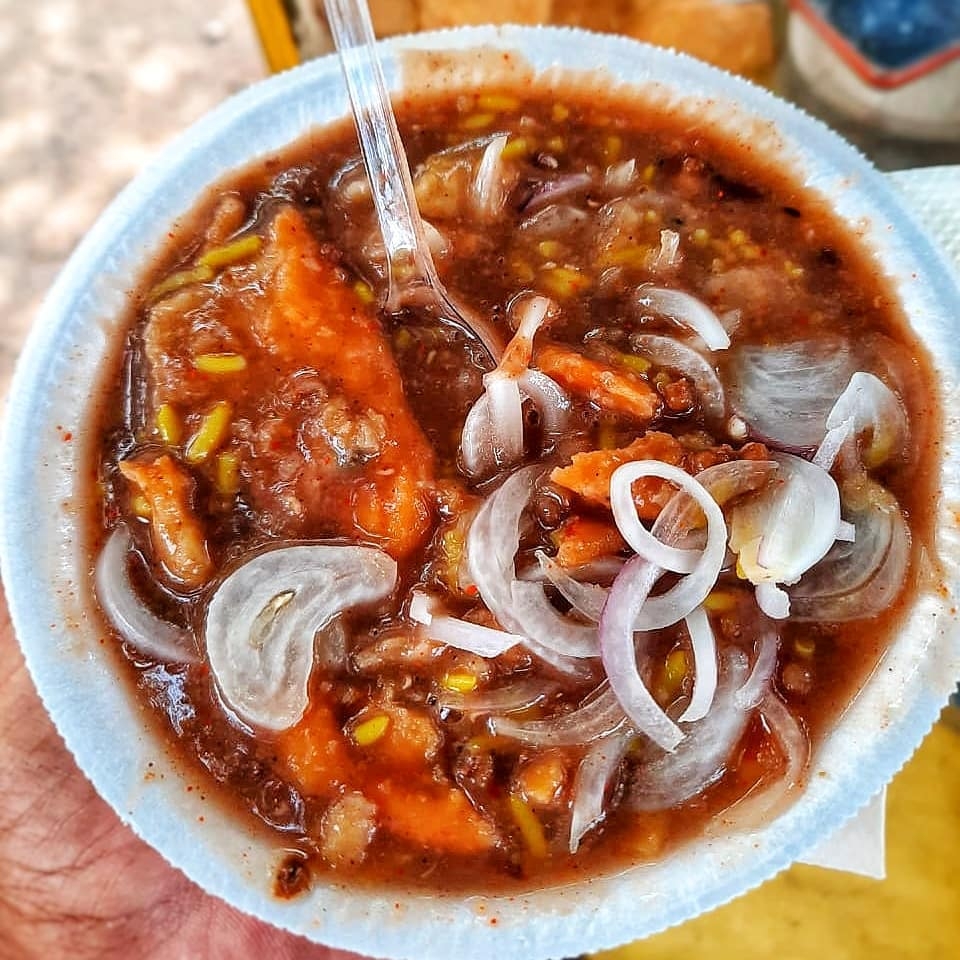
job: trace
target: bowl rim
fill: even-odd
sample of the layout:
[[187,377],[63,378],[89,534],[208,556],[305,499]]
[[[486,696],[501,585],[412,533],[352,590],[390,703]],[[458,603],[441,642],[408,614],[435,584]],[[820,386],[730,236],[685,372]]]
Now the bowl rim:
[[[78,765],[125,823],[200,886],[254,916],[328,945],[380,956],[429,958],[454,951],[468,960],[505,949],[532,959],[606,948],[654,933],[728,901],[779,872],[857,812],[902,767],[936,719],[960,664],[957,621],[937,609],[923,609],[923,617],[937,616],[926,662],[905,678],[907,689],[887,704],[890,708],[877,749],[862,749],[845,790],[820,791],[818,804],[798,810],[805,798],[742,846],[709,839],[691,846],[710,855],[714,876],[661,891],[651,884],[661,865],[520,896],[464,897],[353,893],[325,885],[298,904],[271,899],[255,854],[246,849],[247,869],[217,858],[210,844],[181,829],[184,817],[203,809],[195,804],[165,811],[145,787],[131,800],[130,770],[103,750],[104,742],[77,713],[77,677],[99,678],[100,663],[64,669],[64,650],[76,642],[61,625],[51,636],[50,622],[84,621],[78,583],[69,598],[37,596],[37,583],[58,584],[62,564],[82,569],[82,546],[76,542],[77,519],[59,503],[75,504],[80,492],[71,474],[83,452],[46,450],[37,425],[51,421],[42,393],[65,369],[58,348],[77,324],[97,343],[107,341],[104,315],[124,292],[112,287],[104,250],[142,267],[152,252],[137,247],[151,204],[186,162],[198,163],[191,182],[217,168],[219,141],[291,98],[299,105],[305,132],[314,111],[299,99],[321,81],[339,83],[339,65],[330,55],[251,85],[207,114],[167,146],[107,208],[67,262],[43,304],[16,369],[8,401],[0,455],[0,565],[13,621],[35,686]],[[389,87],[399,83],[398,57],[408,50],[468,50],[484,43],[522,52],[536,63],[542,47],[551,47],[569,72],[596,70],[596,63],[582,63],[585,50],[621,67],[639,61],[637,87],[657,83],[656,75],[675,75],[668,85],[688,82],[716,105],[773,123],[794,154],[804,158],[808,140],[817,144],[814,167],[825,166],[830,175],[806,179],[813,190],[850,189],[878,221],[895,226],[895,244],[929,286],[923,295],[934,319],[960,304],[960,293],[945,262],[884,178],[856,151],[818,121],[766,91],[691,58],[622,37],[556,27],[475,27],[412,35],[381,42]],[[960,350],[942,331],[947,380],[944,391],[952,395]],[[960,463],[957,422],[949,417],[946,462]],[[667,858],[677,872],[698,869],[688,847]],[[960,502],[953,480],[944,475],[945,495]],[[57,498],[36,496],[40,477]],[[50,540],[59,532],[67,541],[53,551]],[[223,837],[239,843],[242,832],[227,830]],[[332,97],[346,114],[346,97]]]

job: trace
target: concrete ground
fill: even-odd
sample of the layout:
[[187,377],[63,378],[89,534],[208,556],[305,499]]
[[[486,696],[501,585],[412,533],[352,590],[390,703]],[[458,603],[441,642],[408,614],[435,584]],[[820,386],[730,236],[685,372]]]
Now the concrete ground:
[[6,395],[15,359],[45,292],[73,248],[109,201],[162,145],[225,97],[264,75],[265,68],[244,0],[165,0],[160,4],[133,0],[0,0],[0,58],[5,66],[0,77],[0,399]]

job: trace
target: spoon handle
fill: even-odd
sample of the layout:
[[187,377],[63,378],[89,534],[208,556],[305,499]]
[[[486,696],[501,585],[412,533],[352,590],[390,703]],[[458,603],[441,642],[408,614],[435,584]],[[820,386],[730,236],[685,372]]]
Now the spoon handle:
[[389,283],[388,310],[398,310],[405,286],[421,284],[437,289],[439,283],[416,202],[410,172],[374,45],[375,41],[367,4],[361,0],[325,0],[328,23],[337,48],[355,119],[361,150],[371,184],[372,194],[386,249]]

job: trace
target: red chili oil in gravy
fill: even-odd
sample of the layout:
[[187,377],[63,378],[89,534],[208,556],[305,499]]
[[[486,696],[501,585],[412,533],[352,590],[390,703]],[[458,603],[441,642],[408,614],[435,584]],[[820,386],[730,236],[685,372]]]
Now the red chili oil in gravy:
[[[123,670],[187,766],[201,767],[242,814],[274,831],[279,846],[303,852],[278,874],[278,894],[294,894],[319,873],[356,882],[462,890],[518,891],[656,859],[718,818],[737,822],[737,800],[774,790],[789,767],[782,747],[758,709],[698,793],[667,810],[636,803],[647,767],[663,754],[639,736],[610,775],[602,818],[569,853],[570,818],[587,743],[539,748],[489,731],[488,715],[449,705],[539,677],[545,694],[512,719],[545,719],[576,709],[602,681],[599,668],[586,678],[565,677],[521,646],[492,661],[423,640],[405,612],[411,587],[421,581],[458,617],[496,627],[475,588],[460,573],[465,534],[475,509],[519,463],[477,483],[463,473],[459,445],[465,416],[483,389],[484,353],[457,331],[408,312],[396,318],[377,313],[386,273],[352,127],[343,122],[225,179],[200,200],[134,293],[128,331],[106,383],[97,467],[101,496],[93,544],[98,548],[120,519],[130,527],[134,546],[129,572],[142,601],[158,616],[201,635],[204,606],[223,575],[266,546],[300,540],[381,545],[399,562],[399,585],[390,600],[371,610],[347,612],[322,631],[306,716],[289,730],[267,733],[244,726],[224,705],[207,664],[161,663],[123,643]],[[768,447],[706,422],[695,382],[636,353],[632,337],[649,332],[693,342],[691,331],[636,304],[644,282],[692,293],[732,326],[733,346],[835,339],[896,391],[908,414],[911,440],[869,475],[894,495],[911,527],[914,559],[930,539],[937,411],[926,354],[906,327],[889,283],[828,206],[743,146],[703,125],[638,104],[495,91],[406,107],[400,119],[424,217],[436,228],[438,269],[449,288],[508,337],[517,296],[527,290],[550,298],[557,308],[537,336],[533,360],[560,382],[572,404],[564,436],[551,439],[528,404],[524,463],[545,463],[524,525],[518,569],[532,566],[538,548],[574,564],[629,555],[586,468],[564,485],[548,472],[596,450],[594,481],[613,451],[670,460],[691,473],[728,460],[766,458]],[[866,621],[775,624],[781,638],[772,688],[811,743],[817,744],[878,662],[916,586],[916,559],[898,600]],[[692,693],[692,663],[685,629],[676,624],[646,641],[644,677],[656,700],[676,718]],[[756,609],[751,585],[727,570],[706,603],[718,648],[753,658]],[[635,487],[642,518],[653,519],[673,489],[649,479]],[[490,134],[506,134],[494,180],[475,185]],[[346,347],[357,338],[377,353],[366,380]],[[326,323],[339,344],[331,351],[302,333]],[[657,411],[644,419],[629,402],[634,391],[652,399]],[[679,257],[664,256],[664,230],[678,236]],[[375,470],[383,462],[397,485],[386,492]],[[628,399],[596,388],[595,372]],[[705,354],[725,377],[727,355]]]

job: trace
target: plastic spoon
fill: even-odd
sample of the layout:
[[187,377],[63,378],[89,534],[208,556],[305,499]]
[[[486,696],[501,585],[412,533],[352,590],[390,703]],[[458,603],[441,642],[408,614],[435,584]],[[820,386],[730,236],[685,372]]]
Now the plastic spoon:
[[338,51],[356,125],[362,155],[386,251],[389,283],[385,309],[394,314],[410,307],[454,326],[481,343],[494,361],[499,359],[504,344],[491,325],[453,302],[439,278],[424,232],[423,223],[417,207],[409,168],[375,47],[375,41],[366,0],[325,0],[328,23]]

